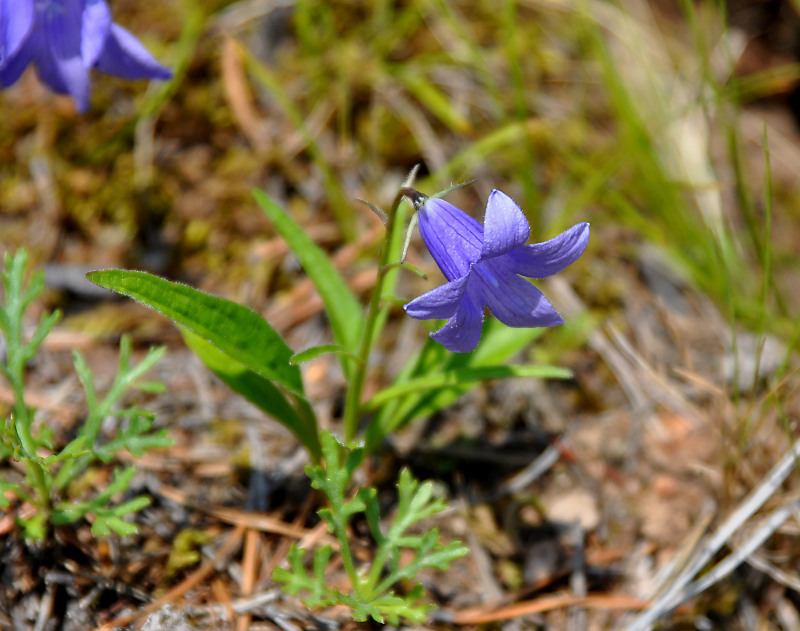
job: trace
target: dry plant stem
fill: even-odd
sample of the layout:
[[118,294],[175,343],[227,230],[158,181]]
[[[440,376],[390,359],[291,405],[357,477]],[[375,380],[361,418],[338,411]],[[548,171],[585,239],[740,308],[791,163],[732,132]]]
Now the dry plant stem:
[[[257,569],[257,558],[260,534],[257,530],[249,529],[245,534],[244,555],[242,573],[241,593],[245,596],[250,596],[253,592],[256,578],[255,576]],[[240,615],[236,623],[236,627],[237,631],[247,631],[250,625],[251,617],[249,613],[245,612]]]
[[223,580],[219,576],[212,581],[211,588],[213,596],[221,605],[227,619],[232,622],[237,618],[229,592]]
[[351,385],[347,391],[344,413],[345,438],[348,443],[355,439],[357,433],[360,414],[361,398],[368,365],[368,360],[374,337],[374,333],[380,310],[380,302],[391,251],[391,246],[396,225],[397,212],[404,196],[400,190],[396,195],[390,210],[386,227],[386,234],[380,258],[376,282],[372,292],[358,356],[360,360],[356,365]]
[[437,616],[452,624],[463,625],[482,624],[514,619],[564,608],[578,606],[594,610],[626,610],[639,609],[646,605],[644,600],[625,595],[613,594],[589,595],[580,598],[570,594],[561,594],[549,595],[499,608],[484,610],[472,609],[461,612],[456,612],[448,616]]
[[749,558],[764,542],[772,534],[800,507],[800,499],[780,507],[771,513],[766,519],[762,525],[757,528],[746,542],[727,557],[700,579],[688,585],[684,591],[671,603],[676,606],[698,595],[732,573],[735,569]]

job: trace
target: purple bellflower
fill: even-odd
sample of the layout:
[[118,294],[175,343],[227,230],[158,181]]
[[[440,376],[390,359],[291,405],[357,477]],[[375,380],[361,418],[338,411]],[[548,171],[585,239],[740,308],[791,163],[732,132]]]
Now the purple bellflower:
[[589,223],[579,223],[550,240],[538,244],[524,245],[529,236],[529,225],[522,211],[510,197],[495,189],[489,197],[483,225],[452,204],[441,199],[429,198],[411,189],[403,189],[418,211],[419,226],[424,242],[441,270],[449,282],[426,293],[403,306],[407,314],[416,319],[449,319],[445,326],[430,334],[432,338],[452,352],[469,352],[475,349],[480,339],[486,306],[503,323],[512,327],[546,327],[563,324],[564,320],[539,290],[522,277],[544,278],[561,271],[576,261],[586,249],[589,236]]
[[30,63],[35,63],[39,78],[55,92],[70,95],[81,113],[88,108],[91,68],[128,79],[167,79],[171,77],[170,70],[158,63],[133,35],[113,21],[105,0],[0,0],[0,86],[5,88],[16,82]]

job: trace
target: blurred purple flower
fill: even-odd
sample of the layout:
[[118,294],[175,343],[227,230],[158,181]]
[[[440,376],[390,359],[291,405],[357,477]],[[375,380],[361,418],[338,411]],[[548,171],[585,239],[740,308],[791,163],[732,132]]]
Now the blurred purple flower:
[[589,236],[589,223],[580,223],[548,241],[524,246],[529,236],[529,225],[522,211],[512,199],[501,191],[494,190],[488,199],[484,226],[453,205],[440,199],[431,199],[411,189],[406,189],[406,195],[411,198],[417,208],[421,234],[428,249],[449,282],[422,295],[403,306],[408,315],[418,319],[450,319],[441,329],[431,334],[432,338],[452,352],[471,352],[477,345],[481,336],[485,305],[504,324],[514,327],[546,327],[564,323],[563,319],[539,290],[521,276],[543,278],[561,271],[577,260],[585,250]]
[[170,70],[158,63],[131,33],[113,22],[105,0],[0,0],[0,85],[5,88],[16,82],[29,64],[35,63],[39,78],[56,92],[71,95],[79,112],[88,109],[90,83],[90,69],[95,68],[102,72],[130,79],[167,79],[171,77]]

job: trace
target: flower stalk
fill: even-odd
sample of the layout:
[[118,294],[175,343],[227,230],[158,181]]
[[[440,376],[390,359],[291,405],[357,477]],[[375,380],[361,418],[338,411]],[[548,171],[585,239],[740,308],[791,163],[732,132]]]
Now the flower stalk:
[[383,291],[384,282],[387,274],[391,269],[389,259],[391,255],[391,246],[394,239],[394,234],[398,227],[397,217],[399,208],[407,189],[401,188],[395,196],[387,218],[385,237],[380,256],[376,281],[368,306],[368,310],[357,356],[359,360],[356,365],[351,384],[347,391],[343,416],[346,442],[354,440],[357,434],[361,408],[361,397],[368,367],[368,361],[375,335],[375,331],[380,313],[380,303]]

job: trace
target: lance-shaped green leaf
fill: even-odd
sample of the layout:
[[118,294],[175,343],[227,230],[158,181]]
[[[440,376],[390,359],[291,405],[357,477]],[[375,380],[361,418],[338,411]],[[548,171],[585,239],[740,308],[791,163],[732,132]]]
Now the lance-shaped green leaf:
[[248,308],[231,301],[210,295],[185,285],[160,278],[144,272],[120,270],[90,272],[87,277],[96,284],[132,298],[152,308],[212,344],[225,354],[254,372],[296,394],[304,396],[300,370],[288,362],[294,353],[266,320]]
[[229,387],[263,410],[289,429],[308,450],[314,461],[320,460],[320,447],[316,419],[310,406],[304,399],[283,392],[269,381],[228,356],[205,340],[182,327],[179,327],[187,345],[204,363],[212,371]]
[[[364,324],[364,318],[360,304],[330,260],[328,254],[313,242],[302,228],[276,203],[260,190],[254,190],[253,194],[258,204],[273,223],[301,263],[306,273],[314,284],[325,306],[336,342],[346,350],[353,352],[357,350]],[[342,357],[342,368],[348,376],[352,370],[352,363]]]

